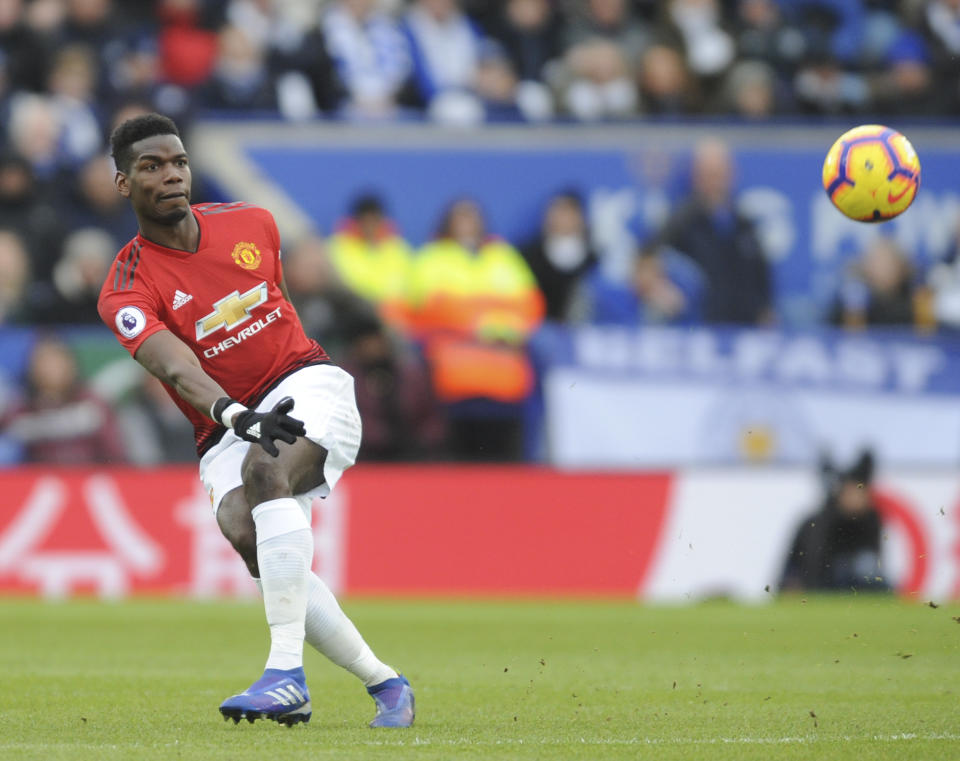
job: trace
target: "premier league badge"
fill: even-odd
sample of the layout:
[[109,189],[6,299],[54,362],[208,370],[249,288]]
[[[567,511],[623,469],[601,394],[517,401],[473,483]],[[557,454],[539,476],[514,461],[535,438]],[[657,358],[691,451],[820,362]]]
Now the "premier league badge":
[[142,332],[146,324],[146,319],[144,313],[138,308],[134,306],[125,306],[117,313],[115,322],[118,330],[126,338],[133,338]]

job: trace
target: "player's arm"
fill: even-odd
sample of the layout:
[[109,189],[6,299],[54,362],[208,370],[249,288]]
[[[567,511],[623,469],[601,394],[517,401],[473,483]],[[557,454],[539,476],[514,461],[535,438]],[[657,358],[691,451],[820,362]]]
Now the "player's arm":
[[161,330],[146,338],[135,353],[135,358],[145,369],[175,390],[178,395],[197,410],[217,423],[233,429],[236,434],[245,440],[260,444],[272,456],[279,454],[274,440],[278,439],[293,444],[297,437],[305,435],[304,423],[287,415],[294,405],[293,398],[283,398],[269,413],[257,413],[229,397],[223,388],[203,370],[198,359],[187,345],[168,330]]

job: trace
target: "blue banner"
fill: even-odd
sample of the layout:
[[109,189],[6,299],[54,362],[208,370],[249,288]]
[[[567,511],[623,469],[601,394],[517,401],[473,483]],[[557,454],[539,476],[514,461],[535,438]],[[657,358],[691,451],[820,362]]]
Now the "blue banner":
[[586,327],[570,329],[547,325],[535,337],[531,348],[542,373],[563,365],[612,377],[653,381],[698,381],[743,386],[765,386],[778,388],[870,393],[887,392],[904,395],[943,394],[960,396],[960,338],[919,338],[907,332],[873,332],[869,334],[852,334],[832,330],[795,332],[766,330]]
[[[331,230],[356,195],[373,190],[381,194],[404,234],[417,245],[432,237],[444,210],[455,197],[468,196],[478,199],[488,214],[491,230],[517,243],[536,233],[548,197],[561,190],[576,189],[586,198],[594,234],[612,277],[623,276],[635,240],[655,233],[673,203],[688,191],[690,146],[675,150],[612,138],[608,147],[580,143],[572,133],[567,140],[538,141],[534,131],[529,139],[516,138],[516,144],[450,146],[448,139],[439,145],[364,146],[347,143],[288,145],[258,142],[244,153],[307,212],[322,232]],[[769,141],[770,130],[762,131],[756,145],[741,136],[734,144],[739,202],[758,221],[765,248],[774,266],[778,311],[786,325],[816,325],[834,294],[841,273],[868,238],[880,232],[897,237],[921,273],[929,262],[945,254],[954,239],[960,202],[956,180],[960,173],[960,153],[935,140],[913,139],[922,162],[922,188],[912,208],[898,219],[879,226],[849,221],[833,208],[821,187],[821,165],[830,141]]]

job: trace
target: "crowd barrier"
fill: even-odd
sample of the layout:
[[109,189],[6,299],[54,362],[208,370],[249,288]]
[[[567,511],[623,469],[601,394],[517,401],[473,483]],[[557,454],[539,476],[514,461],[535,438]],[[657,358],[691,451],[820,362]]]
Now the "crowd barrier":
[[[645,472],[564,472],[532,466],[361,466],[348,473],[331,499],[314,501],[315,569],[336,591],[347,595],[606,596],[678,603],[721,595],[744,601],[763,601],[775,594],[784,557],[798,523],[818,504],[820,485],[816,475],[805,470],[733,468]],[[219,533],[207,498],[191,466],[143,470],[124,468],[33,469],[0,470],[0,594],[60,598],[83,594],[111,598],[135,595],[210,597],[254,596],[255,590],[242,563]],[[878,482],[876,496],[884,517],[883,571],[902,594],[921,600],[960,598],[960,474],[940,471],[890,471]]]

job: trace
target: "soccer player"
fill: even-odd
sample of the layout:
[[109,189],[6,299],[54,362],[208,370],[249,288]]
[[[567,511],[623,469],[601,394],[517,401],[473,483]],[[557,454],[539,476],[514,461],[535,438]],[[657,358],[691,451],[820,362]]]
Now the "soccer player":
[[331,363],[321,346],[306,337],[288,297],[281,269],[279,232],[270,212],[243,202],[190,205],[192,171],[176,125],[166,117],[153,113],[122,122],[110,137],[118,192],[130,201],[138,220],[139,234],[120,251],[99,296],[99,314],[134,358],[158,379],[194,426],[201,479],[209,494],[221,531],[239,553],[261,588],[272,642],[263,677],[219,706],[224,718],[269,719],[288,725],[309,720],[312,711],[302,663],[303,640],[362,680],[376,703],[375,727],[408,727],[414,722],[414,696],[407,679],[377,659],[323,581],[311,572],[313,537],[309,521],[311,499],[328,495],[358,453],[361,431],[351,376]]

